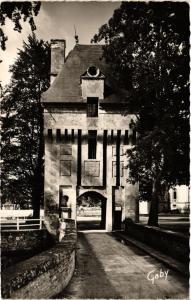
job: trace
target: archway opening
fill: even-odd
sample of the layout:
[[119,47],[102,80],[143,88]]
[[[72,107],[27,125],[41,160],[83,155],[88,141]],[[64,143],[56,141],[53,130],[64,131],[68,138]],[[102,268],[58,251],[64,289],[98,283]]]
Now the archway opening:
[[106,227],[106,207],[107,199],[102,195],[97,192],[93,191],[89,191],[84,193],[77,198],[77,226],[78,230],[104,230]]

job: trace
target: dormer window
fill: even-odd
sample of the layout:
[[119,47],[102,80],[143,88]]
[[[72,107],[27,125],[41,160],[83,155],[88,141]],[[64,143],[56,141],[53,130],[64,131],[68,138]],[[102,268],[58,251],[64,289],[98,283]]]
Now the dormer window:
[[96,97],[88,97],[87,100],[87,117],[98,117],[98,98]]
[[87,70],[87,75],[89,75],[91,77],[97,77],[99,74],[100,73],[99,68],[98,68],[94,66],[90,66]]
[[104,75],[98,67],[91,65],[89,65],[85,72],[81,75],[81,85],[82,99],[84,100],[88,98],[94,98],[103,99],[104,97],[104,83],[105,77]]

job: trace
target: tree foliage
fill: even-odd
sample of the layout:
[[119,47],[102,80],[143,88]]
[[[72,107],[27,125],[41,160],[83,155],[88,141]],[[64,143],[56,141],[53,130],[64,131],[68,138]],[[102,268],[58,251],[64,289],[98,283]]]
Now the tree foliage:
[[[25,22],[26,21],[28,21],[30,25],[32,31],[34,31],[36,28],[34,20],[34,16],[37,16],[40,9],[41,3],[36,1],[32,2],[24,2],[20,1],[16,2],[12,1],[14,2],[2,2],[0,5],[0,26],[4,26],[6,22],[6,19],[10,19],[14,24],[14,30],[20,32],[22,31],[21,20]],[[6,50],[6,42],[8,39],[7,35],[6,37],[2,28],[0,28],[0,46],[2,50]]]
[[134,125],[137,131],[137,145],[128,152],[130,158],[129,165],[131,182],[137,181],[144,186],[147,181],[148,186],[152,185],[150,218],[148,223],[158,225],[158,199],[164,196],[164,191],[174,184],[188,184],[189,180],[189,6],[186,2],[152,2],[147,3],[139,2],[123,2],[120,8],[115,11],[113,16],[108,23],[102,26],[94,37],[93,42],[99,42],[105,39],[104,56],[111,67],[111,72],[118,82],[118,86],[129,90],[131,95],[127,99],[129,111],[137,114],[137,121]]
[[9,200],[12,202],[18,203],[23,207],[27,207],[31,203],[36,213],[38,214],[39,205],[43,194],[43,156],[44,152],[43,131],[43,112],[40,99],[42,94],[49,86],[50,52],[50,45],[42,40],[37,40],[34,34],[28,37],[28,41],[23,43],[23,49],[18,51],[16,62],[10,68],[10,72],[12,73],[11,82],[4,92],[1,105],[2,111],[2,159],[3,163],[2,168],[2,202]]

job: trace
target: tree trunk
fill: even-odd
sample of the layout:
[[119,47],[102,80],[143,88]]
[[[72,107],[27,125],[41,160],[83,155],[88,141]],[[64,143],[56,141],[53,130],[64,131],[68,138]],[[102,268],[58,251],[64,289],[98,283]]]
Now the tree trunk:
[[167,211],[165,211],[169,213],[170,211],[170,207],[171,209],[170,204],[170,200],[169,187],[170,186],[166,185],[165,194],[165,200],[167,203]]
[[152,196],[150,210],[149,214],[148,225],[153,226],[159,226],[158,223],[158,215],[159,199],[159,195],[160,191],[159,188],[159,184],[156,179],[153,182],[152,192]]

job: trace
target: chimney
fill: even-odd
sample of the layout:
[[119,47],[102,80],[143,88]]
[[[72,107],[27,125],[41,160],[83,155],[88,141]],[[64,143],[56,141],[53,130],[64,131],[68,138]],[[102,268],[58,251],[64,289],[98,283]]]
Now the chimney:
[[51,85],[54,80],[56,76],[57,76],[61,69],[64,64],[65,60],[65,53],[66,43],[64,39],[51,39],[51,70],[50,75]]

